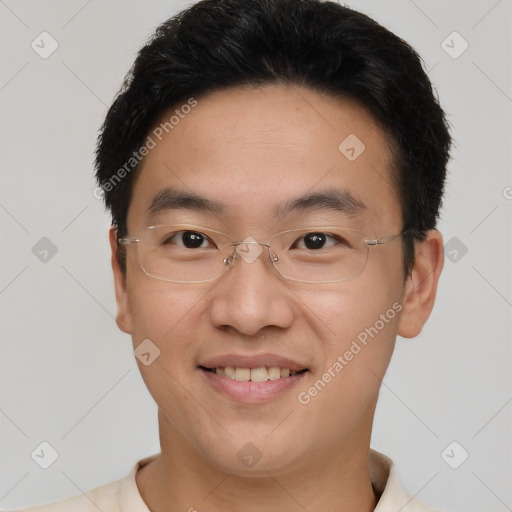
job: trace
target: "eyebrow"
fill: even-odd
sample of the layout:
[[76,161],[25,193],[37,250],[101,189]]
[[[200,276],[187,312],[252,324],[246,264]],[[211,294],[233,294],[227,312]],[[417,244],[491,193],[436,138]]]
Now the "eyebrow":
[[[333,210],[342,212],[351,217],[362,214],[366,209],[365,204],[348,191],[335,189],[327,189],[327,190],[311,193],[295,198],[275,207],[273,213],[276,218],[280,219],[293,211],[300,211]],[[229,208],[225,203],[215,200],[209,199],[199,195],[178,190],[172,187],[167,187],[159,192],[153,199],[146,212],[148,221],[167,211],[180,209],[217,214],[223,213]]]
[[172,187],[167,187],[159,192],[153,199],[146,212],[148,220],[150,220],[162,213],[171,210],[181,209],[212,213],[216,214],[221,213],[228,208],[224,203],[218,201],[205,198],[196,194],[180,191]]
[[330,210],[339,211],[351,217],[355,217],[362,214],[366,211],[366,207],[364,203],[347,190],[327,189],[327,190],[310,193],[298,198],[290,200],[274,209],[274,216],[280,219],[292,211],[296,210],[303,211]]

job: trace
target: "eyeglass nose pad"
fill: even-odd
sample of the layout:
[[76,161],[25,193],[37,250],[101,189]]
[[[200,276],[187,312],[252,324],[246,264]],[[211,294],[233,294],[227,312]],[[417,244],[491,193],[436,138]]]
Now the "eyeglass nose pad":
[[252,237],[248,237],[238,244],[235,252],[247,263],[253,263],[260,256],[263,251],[259,242],[258,242]]

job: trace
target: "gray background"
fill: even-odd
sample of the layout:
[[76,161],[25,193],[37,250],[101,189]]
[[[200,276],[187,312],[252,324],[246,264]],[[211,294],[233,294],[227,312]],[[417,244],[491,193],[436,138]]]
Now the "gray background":
[[[115,307],[107,238],[109,218],[93,194],[92,156],[97,130],[137,51],[157,25],[187,3],[182,1],[0,0],[2,64],[0,72],[1,150],[0,223],[1,227],[0,308],[2,332],[0,363],[0,508],[7,509],[61,499],[124,476],[138,459],[158,451],[156,408],[139,375],[128,336],[118,331],[114,321]],[[405,39],[420,52],[452,125],[457,147],[453,150],[441,229],[449,246],[435,310],[423,333],[415,340],[399,339],[391,367],[385,377],[375,421],[372,445],[395,459],[400,479],[408,491],[434,506],[454,511],[512,511],[511,443],[512,385],[510,377],[512,301],[511,259],[512,179],[510,172],[512,0],[417,0],[375,1],[349,1]],[[54,464],[44,471],[30,456],[43,440],[51,444],[59,454]],[[30,45],[46,30],[60,46],[45,60]],[[460,56],[464,41],[451,33],[456,30],[470,46]],[[49,238],[58,252],[40,253],[47,247]],[[51,48],[49,39],[45,39],[45,51]]]

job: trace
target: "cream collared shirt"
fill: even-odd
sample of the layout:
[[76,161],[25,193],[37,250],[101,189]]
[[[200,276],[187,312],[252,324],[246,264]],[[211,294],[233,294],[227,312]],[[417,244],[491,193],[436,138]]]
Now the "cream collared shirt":
[[[100,511],[105,512],[150,512],[142,498],[137,488],[135,476],[138,469],[155,459],[159,454],[155,454],[138,461],[127,475],[119,480],[101,486],[87,492],[87,496],[82,494],[55,503],[17,510],[11,512],[96,512]],[[380,497],[374,512],[438,512],[406,493],[399,482],[393,461],[383,454],[372,449],[370,453],[370,461],[371,477],[374,490]]]

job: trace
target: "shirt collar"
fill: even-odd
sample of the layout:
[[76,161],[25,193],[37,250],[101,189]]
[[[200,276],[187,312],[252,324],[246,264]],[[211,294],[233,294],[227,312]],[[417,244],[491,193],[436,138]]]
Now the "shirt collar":
[[427,506],[408,494],[403,488],[399,481],[395,466],[392,460],[385,455],[371,448],[370,453],[370,471],[373,488],[378,500],[377,505],[373,512],[435,512]]

